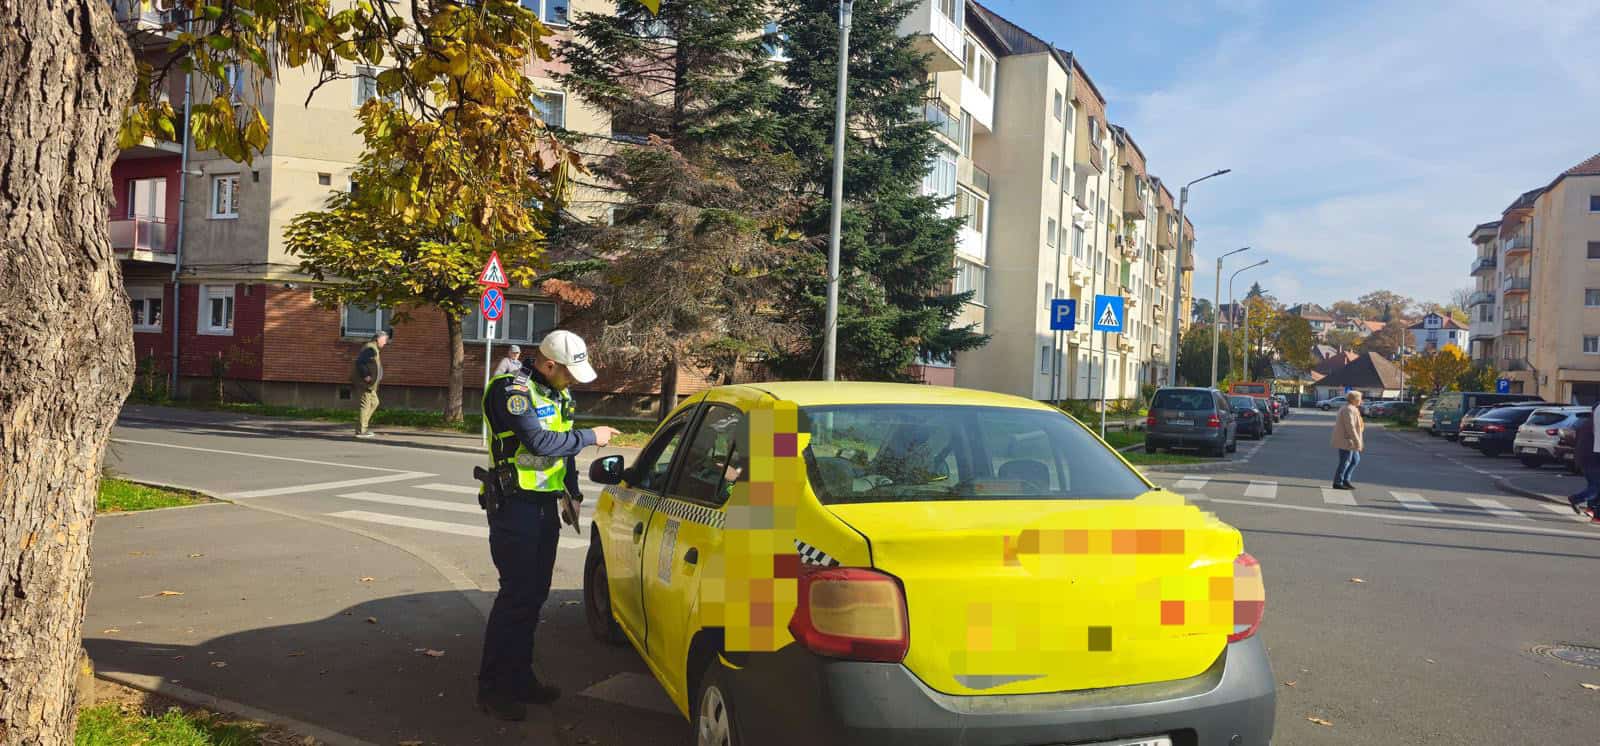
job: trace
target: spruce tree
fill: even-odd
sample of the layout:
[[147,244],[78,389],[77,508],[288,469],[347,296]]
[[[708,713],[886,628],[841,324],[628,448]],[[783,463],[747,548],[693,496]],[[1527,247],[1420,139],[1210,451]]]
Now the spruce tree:
[[699,366],[726,383],[742,360],[775,355],[793,336],[772,310],[778,284],[776,271],[790,254],[796,172],[792,156],[773,150],[779,132],[774,110],[778,74],[761,36],[768,17],[767,0],[678,0],[662,3],[657,16],[635,0],[622,0],[615,14],[581,14],[573,24],[573,39],[559,51],[570,70],[559,77],[566,90],[612,117],[612,135],[583,149],[600,154],[588,162],[617,205],[610,224],[563,227],[558,240],[565,259],[591,269],[576,278],[594,291],[595,303],[581,313],[601,329],[599,351],[609,357],[625,355],[661,371],[662,415],[674,404],[678,366]]
[[[966,327],[952,327],[969,295],[951,293],[958,219],[940,217],[941,198],[921,194],[920,187],[936,149],[932,127],[921,115],[929,91],[923,56],[895,29],[915,3],[904,0],[857,0],[854,5],[849,68],[847,153],[844,187],[837,367],[841,378],[902,381],[919,356],[942,358],[983,345],[988,338]],[[806,378],[819,376],[824,329],[838,47],[837,0],[791,0],[778,22],[782,37],[772,40],[787,58],[783,66],[784,89],[777,103],[785,147],[799,160],[805,208],[798,221],[802,249],[783,271],[786,287],[780,312],[804,334],[774,365],[784,376]]]

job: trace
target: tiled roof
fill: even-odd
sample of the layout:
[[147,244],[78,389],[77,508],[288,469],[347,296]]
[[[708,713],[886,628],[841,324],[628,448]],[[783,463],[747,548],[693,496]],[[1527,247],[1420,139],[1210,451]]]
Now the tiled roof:
[[974,12],[993,32],[1011,54],[1021,54],[1049,52],[1065,67],[1081,78],[1087,84],[1097,100],[1103,104],[1107,100],[1070,51],[1062,50],[1048,43],[978,2],[968,0],[966,7]]
[[1600,175],[1600,153],[1598,153],[1564,172],[1562,176],[1593,176]]
[[1501,220],[1494,220],[1476,225],[1470,233],[1469,231],[1469,239],[1480,231],[1493,230],[1500,228]]
[[1547,187],[1539,187],[1523,193],[1507,207],[1504,211],[1506,213],[1524,209],[1531,209],[1538,197],[1546,191]]
[[1401,376],[1398,366],[1377,353],[1368,352],[1360,355],[1338,370],[1317,382],[1320,386],[1348,386],[1359,389],[1399,389]]
[[[1452,317],[1441,315],[1442,323],[1441,328],[1448,329],[1466,329],[1467,327],[1455,321]],[[1411,330],[1419,330],[1424,329],[1424,321],[1420,320],[1406,328]]]

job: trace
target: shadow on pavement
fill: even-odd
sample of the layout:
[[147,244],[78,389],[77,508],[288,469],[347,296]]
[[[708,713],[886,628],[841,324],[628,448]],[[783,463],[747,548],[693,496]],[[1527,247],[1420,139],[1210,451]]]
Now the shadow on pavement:
[[[1586,554],[1532,550],[1521,548],[1481,546],[1435,542],[1377,538],[1379,537],[1263,529],[1246,529],[1244,533],[1299,537],[1319,540],[1324,539],[1341,540],[1381,544],[1400,545],[1494,553],[1518,556],[1538,556],[1568,559],[1600,559],[1600,550],[1593,554]],[[1438,529],[1500,535],[1513,535],[1537,538],[1549,538],[1525,533],[1433,525],[1407,524],[1408,528]],[[1598,531],[1595,539],[1600,539]]]
[[528,723],[504,723],[484,717],[475,707],[476,673],[481,650],[482,624],[467,595],[453,591],[408,594],[369,600],[322,619],[251,629],[190,644],[168,644],[89,636],[83,641],[98,670],[146,675],[375,743],[480,744],[529,743],[635,743],[680,745],[687,742],[688,726],[678,717],[579,696],[578,691],[616,674],[646,671],[632,648],[601,645],[588,635],[577,590],[553,591],[538,634],[537,667],[542,678],[563,688],[563,698],[550,708],[531,707]]

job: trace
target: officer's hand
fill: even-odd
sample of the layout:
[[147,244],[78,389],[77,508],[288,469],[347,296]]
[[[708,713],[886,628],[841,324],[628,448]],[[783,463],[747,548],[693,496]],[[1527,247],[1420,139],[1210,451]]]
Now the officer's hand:
[[621,432],[614,428],[606,426],[598,426],[593,429],[596,445],[602,447],[607,446],[613,436]]
[[365,376],[367,377],[363,377],[363,381],[366,383],[371,383],[372,379],[370,376]]

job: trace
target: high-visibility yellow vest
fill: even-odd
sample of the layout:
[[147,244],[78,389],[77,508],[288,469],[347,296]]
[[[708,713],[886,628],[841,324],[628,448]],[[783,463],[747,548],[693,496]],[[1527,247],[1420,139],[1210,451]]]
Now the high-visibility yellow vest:
[[[565,457],[537,455],[528,450],[512,430],[506,429],[491,433],[489,452],[492,466],[512,463],[517,471],[519,488],[535,492],[564,492],[567,469]],[[553,432],[568,432],[572,430],[574,402],[570,392],[553,392],[531,379],[527,379],[527,391],[511,391],[505,400],[506,414],[517,416],[529,411],[540,420],[541,429]],[[512,373],[493,377],[484,392],[483,415],[492,428],[499,417],[490,414],[488,397],[489,389],[502,379],[516,378]],[[520,398],[525,404],[516,403]]]

